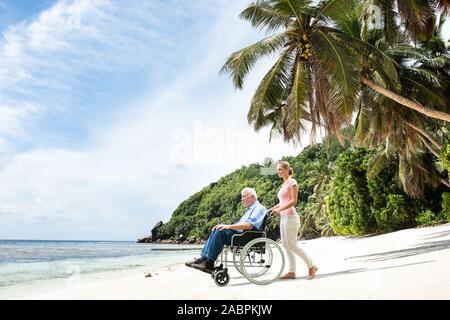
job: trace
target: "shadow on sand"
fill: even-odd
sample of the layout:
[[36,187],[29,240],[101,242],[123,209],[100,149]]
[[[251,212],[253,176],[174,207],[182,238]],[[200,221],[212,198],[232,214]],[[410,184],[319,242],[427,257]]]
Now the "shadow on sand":
[[[365,255],[349,257],[344,260],[348,261],[355,260],[360,260],[366,262],[374,262],[395,259],[403,258],[411,256],[443,250],[450,248],[450,240],[442,240],[440,241],[436,241],[426,242],[420,245],[410,248],[399,250],[389,251]],[[440,237],[439,235],[435,237]]]
[[[430,263],[434,262],[436,260],[430,260],[428,261],[424,261],[412,263],[398,265],[394,266],[390,266],[374,268],[358,268],[329,273],[320,274],[320,273],[315,276],[315,279],[319,279],[323,278],[340,276],[345,275],[364,272],[369,272],[379,270],[398,268],[406,267],[410,266],[415,265]],[[249,281],[245,281],[247,282],[233,283],[230,282],[229,286],[243,286],[253,284]],[[302,277],[298,277],[292,280],[277,280],[280,281],[289,281],[307,280],[307,275]],[[231,279],[231,281],[237,279],[241,280],[246,279],[242,276],[238,276]]]

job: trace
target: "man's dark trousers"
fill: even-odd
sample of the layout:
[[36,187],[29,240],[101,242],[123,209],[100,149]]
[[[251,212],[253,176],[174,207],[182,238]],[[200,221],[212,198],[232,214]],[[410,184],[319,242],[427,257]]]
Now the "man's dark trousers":
[[231,239],[234,234],[240,233],[240,231],[227,229],[228,230],[220,230],[216,229],[213,230],[203,248],[201,252],[201,256],[206,258],[209,260],[215,261],[225,245],[227,244],[231,244]]

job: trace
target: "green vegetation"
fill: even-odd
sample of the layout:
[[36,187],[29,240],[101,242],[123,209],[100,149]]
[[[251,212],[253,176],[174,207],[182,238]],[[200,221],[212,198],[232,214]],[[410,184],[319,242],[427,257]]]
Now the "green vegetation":
[[442,211],[441,213],[443,218],[447,220],[448,221],[450,221],[450,193],[448,192],[444,192],[442,195]]
[[[396,159],[390,159],[389,164],[376,174],[368,175],[368,169],[376,157],[376,151],[366,148],[356,148],[349,145],[341,146],[336,138],[328,138],[323,143],[307,146],[298,156],[282,158],[291,163],[294,171],[294,177],[299,183],[299,200],[296,207],[301,219],[300,236],[306,239],[336,234],[343,235],[361,235],[377,232],[387,232],[426,223],[436,222],[442,206],[442,215],[450,220],[450,193],[444,192],[445,188],[427,189],[427,197],[419,198],[412,198],[402,191],[396,172]],[[223,177],[215,184],[204,188],[180,204],[173,214],[169,222],[163,225],[159,230],[162,239],[178,239],[181,235],[187,238],[206,239],[210,233],[211,227],[219,223],[235,223],[245,211],[240,201],[240,191],[246,186],[255,188],[260,202],[268,208],[278,202],[277,195],[282,180],[276,175],[262,175],[261,170],[267,167],[257,164],[252,164],[241,168]],[[279,217],[272,217],[269,221],[266,231],[269,237],[276,239],[279,237]]]
[[444,168],[448,171],[450,171],[450,137],[449,137],[447,142],[442,149],[440,156],[441,161]]
[[437,214],[436,216],[432,211],[428,210],[426,210],[418,215],[417,219],[416,217],[416,222],[420,225],[431,225],[439,221]]

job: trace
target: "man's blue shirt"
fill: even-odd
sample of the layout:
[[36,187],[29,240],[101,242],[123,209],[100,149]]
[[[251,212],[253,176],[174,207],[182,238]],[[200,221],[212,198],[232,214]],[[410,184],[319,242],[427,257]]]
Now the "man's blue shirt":
[[266,208],[257,201],[255,201],[252,205],[247,208],[246,209],[244,214],[241,218],[238,223],[244,222],[248,222],[252,224],[255,228],[259,230],[261,228],[264,218],[266,214]]

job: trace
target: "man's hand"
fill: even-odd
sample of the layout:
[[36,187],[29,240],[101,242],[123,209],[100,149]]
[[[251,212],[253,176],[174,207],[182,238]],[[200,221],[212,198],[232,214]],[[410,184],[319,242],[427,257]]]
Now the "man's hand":
[[221,230],[225,230],[230,229],[230,225],[224,224],[220,224],[215,226],[211,229],[214,230],[216,229]]

